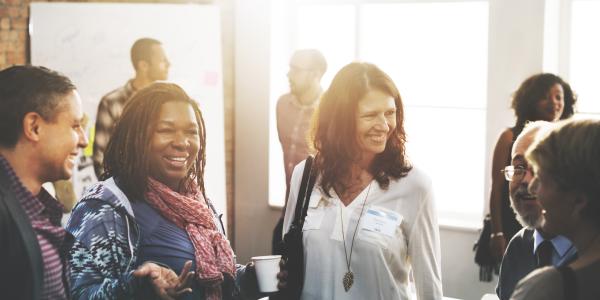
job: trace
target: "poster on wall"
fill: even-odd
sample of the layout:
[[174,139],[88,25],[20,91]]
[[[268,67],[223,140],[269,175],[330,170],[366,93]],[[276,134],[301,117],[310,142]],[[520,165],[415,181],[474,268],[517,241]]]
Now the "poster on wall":
[[[90,119],[86,131],[92,141],[97,108],[102,96],[123,85],[135,75],[130,56],[131,46],[137,39],[147,37],[159,40],[170,63],[168,81],[176,83],[183,87],[189,95],[197,101],[205,119],[207,135],[206,148],[207,163],[204,177],[207,194],[221,213],[226,211],[224,110],[223,97],[220,15],[218,7],[213,5],[183,4],[82,3],[31,3],[31,9],[29,29],[30,37],[31,61],[33,65],[41,65],[65,74],[75,83],[82,98],[84,112]],[[91,161],[92,146],[87,147],[74,174],[73,187],[78,198],[86,188],[97,181]]]

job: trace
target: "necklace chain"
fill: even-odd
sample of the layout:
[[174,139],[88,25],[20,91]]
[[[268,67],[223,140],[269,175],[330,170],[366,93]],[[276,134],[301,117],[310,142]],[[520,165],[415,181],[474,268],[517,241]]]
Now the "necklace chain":
[[343,282],[347,292],[352,284],[353,280],[353,274],[350,269],[352,255],[355,238],[364,210],[370,191],[371,187],[371,182],[368,187],[367,193],[363,202],[361,210],[352,238],[350,250],[350,255],[348,256],[346,244],[345,240],[344,227],[343,216],[342,205],[340,205],[340,213],[342,237],[343,241],[347,271],[346,275],[344,279],[346,280],[346,276],[351,276],[351,281],[346,288],[347,283]]

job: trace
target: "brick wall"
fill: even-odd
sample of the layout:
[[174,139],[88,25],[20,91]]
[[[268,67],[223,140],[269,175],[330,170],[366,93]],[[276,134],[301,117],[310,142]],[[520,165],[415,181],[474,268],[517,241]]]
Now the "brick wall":
[[[234,95],[233,72],[233,0],[188,0],[136,1],[111,0],[109,1],[68,1],[72,2],[133,2],[156,3],[186,3],[215,4],[219,6],[221,10],[222,28],[223,70],[224,93],[226,156],[226,187],[228,211],[227,212],[228,218],[229,238],[232,243],[235,239],[233,230],[234,226],[233,179],[233,99]],[[0,0],[0,70],[16,64],[24,64],[29,62],[29,43],[27,29],[29,14],[29,0]],[[35,1],[39,2],[53,2],[51,1]]]

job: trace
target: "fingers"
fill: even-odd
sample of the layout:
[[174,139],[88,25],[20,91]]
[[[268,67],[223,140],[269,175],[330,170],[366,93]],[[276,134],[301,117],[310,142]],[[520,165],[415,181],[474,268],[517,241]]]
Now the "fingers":
[[149,276],[153,278],[155,278],[160,275],[158,275],[158,270],[155,268],[159,266],[152,263],[145,263],[132,273],[136,277],[142,277]]
[[284,289],[287,285],[288,272],[284,270],[277,273],[278,285],[278,289]]
[[178,278],[180,282],[183,282],[187,276],[192,266],[192,262],[193,261],[189,260],[187,261],[186,261]]
[[174,296],[177,297],[181,296],[182,294],[191,293],[192,291],[192,289],[190,288],[185,288],[185,289],[174,292],[173,293]]
[[277,273],[277,279],[281,280],[282,281],[286,281],[288,276],[288,272],[284,270]]
[[152,280],[151,281],[152,284],[156,294],[160,299],[165,300],[174,300],[174,298],[170,296],[165,288],[165,287],[169,285],[163,279],[159,277],[159,278]]

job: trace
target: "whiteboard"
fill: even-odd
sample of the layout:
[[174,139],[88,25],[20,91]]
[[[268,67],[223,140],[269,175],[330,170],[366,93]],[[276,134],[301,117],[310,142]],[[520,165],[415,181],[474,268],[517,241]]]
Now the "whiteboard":
[[[213,5],[183,4],[79,3],[55,3],[31,3],[30,24],[31,61],[33,65],[42,65],[67,75],[76,85],[82,98],[84,111],[91,119],[91,128],[95,122],[97,106],[102,96],[116,88],[122,86],[135,75],[130,59],[130,49],[134,41],[142,37],[150,37],[160,40],[171,64],[168,80],[181,85],[191,97],[197,100],[206,122],[207,136],[207,161],[205,175],[205,183],[208,197],[212,200],[219,212],[226,213],[224,109],[223,96],[220,18],[218,7]],[[96,180],[90,168],[75,171],[74,177],[76,194],[79,198],[83,188]]]

